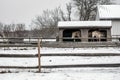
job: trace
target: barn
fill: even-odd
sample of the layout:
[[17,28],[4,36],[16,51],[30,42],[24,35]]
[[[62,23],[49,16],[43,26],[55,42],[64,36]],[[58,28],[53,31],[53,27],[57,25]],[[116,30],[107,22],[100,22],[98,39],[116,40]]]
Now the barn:
[[98,5],[97,9],[98,9],[97,13],[96,20],[102,21],[103,20],[108,20],[112,21],[112,25],[111,32],[112,37],[120,35],[120,10],[119,12],[120,8],[120,5]]
[[[100,39],[100,41],[110,41],[111,35],[111,28],[112,26],[111,21],[61,21],[59,22],[58,23],[59,33],[58,37],[59,35],[59,42],[84,42],[97,41],[97,40],[92,38],[92,32],[94,31],[98,31],[103,34],[104,34],[103,38]],[[73,33],[74,33],[76,32],[80,32],[78,34],[80,35],[75,35],[73,38]]]

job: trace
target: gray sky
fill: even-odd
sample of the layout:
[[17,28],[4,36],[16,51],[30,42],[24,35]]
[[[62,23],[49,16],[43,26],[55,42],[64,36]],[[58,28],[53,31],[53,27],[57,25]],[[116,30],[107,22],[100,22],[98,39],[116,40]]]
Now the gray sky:
[[115,0],[117,4],[120,4],[120,0]]
[[0,22],[7,24],[14,23],[24,23],[28,26],[30,24],[32,19],[35,18],[36,15],[38,15],[42,14],[42,11],[48,9],[53,9],[57,7],[58,6],[62,6],[60,7],[64,8],[66,3],[70,1],[71,0],[0,0]]
[[[0,0],[0,22],[7,24],[14,23],[25,23],[27,27],[29,25],[30,25],[32,19],[36,17],[35,16],[42,14],[42,11],[48,9],[53,9],[58,6],[62,6],[60,7],[65,8],[65,4],[71,0]],[[120,0],[116,0],[119,2],[120,4]]]

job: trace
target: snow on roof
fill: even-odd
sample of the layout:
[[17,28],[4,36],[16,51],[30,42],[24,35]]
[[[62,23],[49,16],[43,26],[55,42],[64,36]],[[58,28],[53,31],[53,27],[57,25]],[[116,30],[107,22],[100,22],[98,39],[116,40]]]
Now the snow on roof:
[[59,28],[63,28],[76,27],[111,27],[112,25],[111,21],[60,21],[59,23],[58,21],[58,26]]
[[98,6],[98,10],[99,18],[102,19],[120,19],[120,5],[100,5]]

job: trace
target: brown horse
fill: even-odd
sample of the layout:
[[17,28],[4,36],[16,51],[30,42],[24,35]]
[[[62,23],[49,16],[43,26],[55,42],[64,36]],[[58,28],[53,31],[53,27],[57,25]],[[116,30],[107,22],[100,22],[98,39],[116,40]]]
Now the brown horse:
[[93,31],[92,34],[92,38],[96,38],[98,42],[99,40],[100,42],[101,37],[103,37],[105,35],[99,31]]

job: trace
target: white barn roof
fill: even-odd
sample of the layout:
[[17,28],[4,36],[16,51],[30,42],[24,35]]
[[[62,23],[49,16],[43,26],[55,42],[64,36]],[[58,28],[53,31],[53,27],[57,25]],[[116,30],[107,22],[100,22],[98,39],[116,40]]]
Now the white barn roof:
[[62,21],[58,22],[58,28],[69,28],[74,27],[76,28],[79,27],[77,28],[82,27],[111,27],[112,25],[111,21]]
[[100,19],[120,19],[120,5],[99,5],[98,8],[98,14]]

